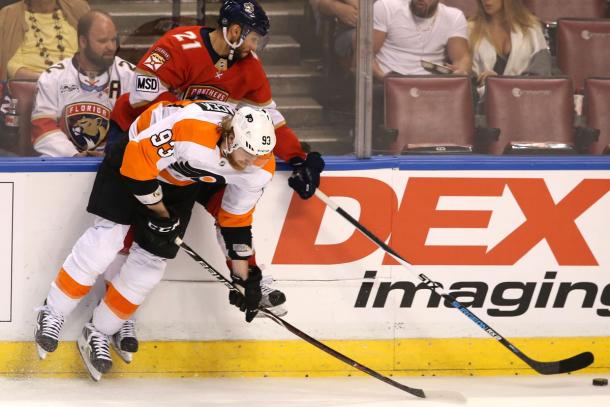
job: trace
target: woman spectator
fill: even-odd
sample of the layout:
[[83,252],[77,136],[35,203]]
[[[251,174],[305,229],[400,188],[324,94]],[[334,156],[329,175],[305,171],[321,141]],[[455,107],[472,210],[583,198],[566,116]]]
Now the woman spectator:
[[551,75],[551,59],[541,26],[537,19],[523,4],[521,0],[478,0],[478,12],[469,20],[469,41],[473,58],[473,69],[480,87],[484,86],[486,78],[490,76],[501,75],[513,76],[522,75]]
[[36,80],[42,71],[76,52],[78,47],[76,32],[76,26],[79,18],[89,10],[88,2],[81,0],[24,0],[2,8],[0,12],[0,80],[11,79],[27,79]]

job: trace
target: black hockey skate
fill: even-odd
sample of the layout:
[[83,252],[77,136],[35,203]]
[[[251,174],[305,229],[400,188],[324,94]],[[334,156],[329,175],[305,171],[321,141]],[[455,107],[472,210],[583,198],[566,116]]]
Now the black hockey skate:
[[135,320],[126,320],[120,330],[111,337],[111,343],[113,348],[125,363],[130,363],[133,358],[133,353],[137,352],[139,347],[139,343],[136,336],[135,325]]
[[59,340],[59,335],[64,322],[64,316],[60,313],[56,311],[51,307],[47,305],[46,300],[44,305],[36,309],[38,312],[35,334],[35,340],[37,347],[38,354],[40,359],[45,359],[48,352],[53,352],[57,349]]
[[[286,297],[284,293],[270,286],[275,282],[271,276],[264,276],[260,283],[262,296],[260,306],[266,308],[281,318],[287,314],[287,309],[283,305],[286,301]],[[256,317],[265,317],[265,315],[261,313],[257,313]]]
[[109,349],[110,343],[108,336],[98,331],[92,323],[87,323],[77,341],[77,346],[84,363],[89,373],[94,381],[99,381],[104,373],[108,372],[112,366],[112,361]]

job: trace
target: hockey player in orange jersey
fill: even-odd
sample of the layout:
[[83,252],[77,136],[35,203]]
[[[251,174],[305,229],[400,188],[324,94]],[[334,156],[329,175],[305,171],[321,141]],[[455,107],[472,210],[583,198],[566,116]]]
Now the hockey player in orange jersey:
[[[175,101],[181,99],[200,99],[225,101],[237,106],[246,104],[266,109],[272,119],[275,127],[277,143],[273,153],[294,167],[288,183],[304,200],[312,196],[319,184],[324,162],[319,152],[305,153],[296,135],[287,124],[272,98],[271,88],[262,65],[255,53],[266,40],[270,26],[265,10],[254,0],[223,0],[219,13],[217,29],[201,26],[183,26],[169,31],[153,44],[137,65],[135,79],[117,101],[111,115],[107,146],[121,139],[135,118],[151,104],[160,101]],[[127,346],[135,352],[139,346],[135,334],[135,320],[130,320],[123,331],[113,338],[113,345],[127,362],[132,357],[121,350]],[[263,302],[268,306],[272,306],[277,314],[282,315],[287,312],[283,305],[286,300],[285,294],[264,282],[263,287]],[[207,189],[203,197],[197,201],[201,203],[222,199],[223,188],[218,188],[215,196],[209,198]],[[258,268],[254,254],[249,260],[251,268]]]
[[225,253],[231,260],[232,281],[244,289],[243,296],[230,301],[244,311],[249,323],[256,315],[261,298],[261,270],[248,267],[248,259],[252,254],[252,238],[251,227],[254,208],[275,171],[275,160],[272,152],[276,142],[274,128],[270,115],[264,110],[244,106],[234,111],[232,105],[220,102],[196,102],[161,102],[150,107],[129,128],[129,139],[115,145],[109,150],[98,171],[91,194],[87,210],[96,216],[94,223],[77,241],[52,284],[43,306],[39,308],[35,338],[40,357],[56,350],[64,320],[88,292],[98,276],[104,272],[122,246],[130,224],[135,226],[134,242],[126,261],[109,286],[103,299],[95,309],[91,321],[85,325],[78,339],[78,346],[86,366],[94,380],[99,380],[112,366],[109,337],[115,334],[137,309],[164,274],[167,260],[175,257],[178,251],[174,238],[184,236],[194,203],[207,187],[210,197],[218,187],[225,186],[216,217],[220,230]]

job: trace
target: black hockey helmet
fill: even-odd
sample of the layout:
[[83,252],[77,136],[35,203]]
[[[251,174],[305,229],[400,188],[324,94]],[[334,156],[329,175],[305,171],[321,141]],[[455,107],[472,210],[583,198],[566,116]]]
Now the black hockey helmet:
[[230,24],[239,24],[242,28],[242,39],[251,31],[254,31],[263,37],[267,35],[270,25],[268,17],[262,7],[254,0],[224,0],[220,8],[218,23],[219,27],[229,27]]

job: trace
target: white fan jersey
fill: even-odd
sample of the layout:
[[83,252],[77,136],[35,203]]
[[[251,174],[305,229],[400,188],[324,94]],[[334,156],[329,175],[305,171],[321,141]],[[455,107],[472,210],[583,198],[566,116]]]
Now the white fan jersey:
[[86,150],[103,150],[109,128],[110,114],[118,97],[128,89],[134,79],[134,65],[118,57],[115,58],[113,63],[106,72],[92,78],[78,70],[75,57],[64,60],[48,68],[38,79],[38,90],[32,114],[32,140],[34,148],[42,155],[60,157],[71,156]]

